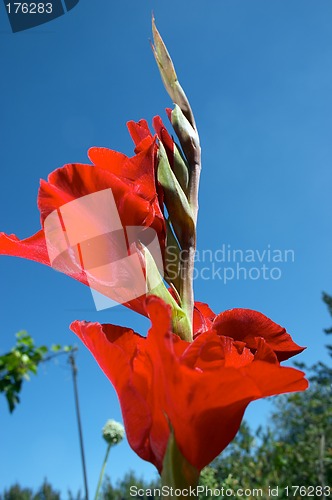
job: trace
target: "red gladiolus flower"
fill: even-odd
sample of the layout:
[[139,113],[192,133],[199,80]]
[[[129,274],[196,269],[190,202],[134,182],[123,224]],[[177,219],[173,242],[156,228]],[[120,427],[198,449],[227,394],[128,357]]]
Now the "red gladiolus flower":
[[[38,205],[41,215],[42,229],[30,238],[19,240],[16,236],[0,233],[0,254],[16,256],[36,261],[54,267],[58,270],[102,292],[106,288],[115,286],[101,274],[91,272],[90,279],[82,259],[82,249],[79,241],[72,245],[68,244],[68,248],[57,257],[56,262],[52,261],[50,254],[55,252],[52,246],[53,242],[46,233],[47,218],[54,213],[57,220],[60,219],[63,226],[62,233],[69,233],[63,222],[62,210],[71,202],[95,193],[111,190],[122,228],[131,227],[150,228],[156,232],[162,254],[165,244],[165,222],[161,207],[162,201],[161,195],[157,192],[156,169],[156,140],[150,133],[140,139],[139,150],[134,157],[130,158],[123,154],[106,148],[91,148],[87,154],[93,164],[69,164],[56,170],[48,177],[48,181],[42,180],[38,196]],[[94,228],[95,233],[103,234],[103,220],[108,215],[100,212],[104,209],[98,206],[93,212],[87,214],[87,221],[79,210],[71,223],[72,227],[80,225],[82,233],[87,227]],[[117,260],[121,257],[119,249],[109,241],[93,250],[97,260],[100,252],[104,254],[97,264],[105,264]],[[145,313],[142,304],[143,298],[136,298],[127,305],[138,312]],[[140,132],[140,125],[131,123],[130,131],[134,138]],[[108,212],[106,205],[104,212]],[[103,245],[103,251],[99,251]]]
[[303,390],[308,386],[302,372],[293,368],[281,367],[277,355],[284,359],[303,349],[293,343],[283,329],[258,312],[240,309],[225,312],[211,320],[212,312],[206,304],[198,304],[196,311],[210,318],[205,330],[199,323],[200,329],[192,343],[182,340],[170,330],[170,312],[168,306],[155,296],[146,299],[146,309],[152,325],[146,338],[125,327],[75,321],[70,328],[78,335],[91,352],[106,375],[114,385],[120,401],[128,439],[131,446],[140,457],[151,462],[161,471],[171,425],[178,447],[185,458],[199,471],[213,460],[231,441],[238,430],[246,407],[253,400],[281,393]]

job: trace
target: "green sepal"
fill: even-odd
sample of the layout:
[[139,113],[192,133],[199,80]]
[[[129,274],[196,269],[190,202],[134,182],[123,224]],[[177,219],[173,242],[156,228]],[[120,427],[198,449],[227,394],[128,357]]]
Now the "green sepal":
[[157,174],[158,180],[162,186],[164,191],[164,199],[167,210],[177,238],[180,244],[182,249],[187,249],[194,240],[195,236],[195,223],[194,223],[192,211],[187,198],[170,166],[164,146],[160,142],[159,146],[158,157],[158,167]]
[[[163,467],[161,476],[162,484],[163,485],[177,489],[184,490],[190,487],[196,487],[198,483],[200,472],[193,466],[192,466],[182,454],[177,445],[172,427],[170,434],[163,463]],[[176,498],[184,498],[189,495],[185,495]]]

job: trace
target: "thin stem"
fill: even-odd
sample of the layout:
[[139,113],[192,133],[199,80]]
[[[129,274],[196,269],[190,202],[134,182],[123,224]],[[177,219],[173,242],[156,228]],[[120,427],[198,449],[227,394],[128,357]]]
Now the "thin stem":
[[[195,148],[195,164],[192,166],[189,183],[189,189],[188,200],[192,209],[195,226],[195,235],[189,243],[188,248],[184,253],[181,263],[181,268],[180,272],[181,280],[181,287],[180,292],[181,300],[181,304],[187,315],[192,326],[193,321],[194,301],[193,276],[194,271],[196,244],[196,229],[199,204],[198,203],[198,197],[199,183],[201,168],[201,159],[199,141]],[[197,135],[197,141],[198,139],[198,133]]]
[[193,279],[194,265],[195,245],[189,247],[189,249],[184,252],[181,263],[181,283],[180,292],[181,302],[181,306],[185,313],[190,323],[190,334],[189,338],[186,338],[187,341],[192,341],[192,334],[193,314],[194,302]]
[[94,500],[98,500],[99,494],[103,479],[107,462],[111,447],[111,444],[108,444],[108,445],[105,456],[102,466],[99,478],[95,496],[94,499]]
[[75,403],[76,409],[77,419],[79,434],[80,445],[82,464],[84,480],[85,490],[85,500],[89,500],[87,477],[85,458],[83,441],[83,437],[81,421],[79,402],[78,396],[77,375],[77,368],[73,352],[69,357],[69,362],[72,368],[73,383],[74,387]]

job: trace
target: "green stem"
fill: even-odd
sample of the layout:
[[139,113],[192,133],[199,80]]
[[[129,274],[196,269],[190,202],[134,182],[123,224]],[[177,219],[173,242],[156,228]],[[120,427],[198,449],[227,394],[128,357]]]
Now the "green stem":
[[72,373],[74,389],[75,402],[78,426],[81,454],[83,473],[85,489],[85,500],[89,500],[89,495],[87,477],[87,473],[86,466],[84,449],[83,440],[83,436],[81,420],[79,401],[78,395],[77,374],[77,367],[74,354],[75,354],[76,349],[73,349],[70,355],[68,360],[70,364],[72,369]]
[[98,500],[101,486],[102,484],[103,479],[108,458],[111,447],[111,444],[108,444],[108,445],[105,456],[102,466],[99,478],[95,496],[94,499],[94,500]]
[[[190,177],[188,199],[190,205],[192,209],[195,226],[195,233],[186,250],[184,253],[184,257],[181,261],[181,268],[180,272],[181,280],[180,289],[181,305],[185,312],[191,324],[193,323],[194,299],[193,278],[195,260],[196,242],[196,230],[198,210],[198,193],[201,168],[200,157],[200,149],[198,144],[196,151],[195,163],[192,168]],[[191,337],[190,341],[192,341],[192,327],[191,330]]]
[[193,331],[192,327],[193,319],[194,297],[193,284],[194,258],[195,252],[195,247],[194,245],[187,249],[183,254],[180,273],[181,277],[180,292],[181,306],[187,317],[190,325],[189,330],[189,334],[187,331],[187,335],[189,338],[184,339],[190,342],[193,340]]

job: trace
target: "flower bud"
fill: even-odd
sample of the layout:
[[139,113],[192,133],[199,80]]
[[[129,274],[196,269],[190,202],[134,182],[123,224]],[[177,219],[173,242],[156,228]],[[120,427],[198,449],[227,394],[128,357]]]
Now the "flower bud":
[[156,132],[159,140],[163,145],[165,149],[170,166],[174,173],[181,187],[185,194],[187,194],[187,192],[189,181],[189,176],[188,165],[178,145],[174,141],[168,132],[159,116],[155,116],[153,120],[153,125]]
[[178,80],[173,63],[165,45],[156,27],[154,19],[152,17],[152,27],[154,44],[152,47],[154,54],[165,88],[173,102],[178,105],[193,127],[195,127],[195,123],[192,111],[188,100]]
[[189,167],[193,168],[192,167],[200,163],[200,147],[198,134],[196,130],[192,126],[180,108],[176,103],[174,108],[169,114],[172,125],[180,142],[181,146],[189,164]]

